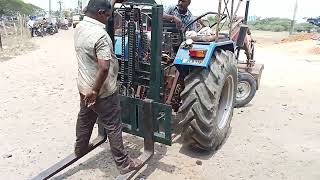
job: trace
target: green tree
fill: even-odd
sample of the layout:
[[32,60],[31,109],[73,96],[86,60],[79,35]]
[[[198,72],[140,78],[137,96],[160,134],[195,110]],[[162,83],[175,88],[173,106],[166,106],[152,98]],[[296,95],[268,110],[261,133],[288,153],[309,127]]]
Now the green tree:
[[25,15],[29,15],[34,14],[43,13],[43,9],[31,4],[25,3],[21,0],[0,0],[0,15],[14,15],[18,13],[24,14]]

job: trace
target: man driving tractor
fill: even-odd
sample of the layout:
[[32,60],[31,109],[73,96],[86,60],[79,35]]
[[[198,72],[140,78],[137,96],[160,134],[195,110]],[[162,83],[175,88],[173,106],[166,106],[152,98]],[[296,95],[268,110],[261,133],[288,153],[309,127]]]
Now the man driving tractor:
[[[163,19],[173,22],[175,22],[177,26],[177,28],[182,28],[182,29],[186,28],[187,25],[194,20],[194,17],[191,12],[188,8],[191,3],[191,0],[178,0],[178,4],[174,6],[169,6],[164,12]],[[195,23],[189,26],[187,30],[188,31],[192,31],[197,29],[196,25]],[[201,20],[199,23],[203,26],[204,26]]]
[[[177,26],[177,28],[185,28],[194,18],[188,7],[191,3],[191,0],[178,0],[178,4],[174,6],[169,6],[164,12],[163,18],[166,20],[173,22],[175,22]],[[195,24],[189,27],[188,30],[195,30],[196,28]]]

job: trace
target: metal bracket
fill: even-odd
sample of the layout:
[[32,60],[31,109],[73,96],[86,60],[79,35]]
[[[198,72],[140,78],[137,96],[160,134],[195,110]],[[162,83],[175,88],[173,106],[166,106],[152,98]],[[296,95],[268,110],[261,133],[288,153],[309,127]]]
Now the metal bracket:
[[[153,113],[153,100],[145,99],[143,102],[143,106],[144,112],[143,116],[144,140],[144,153],[138,158],[144,163],[138,170],[132,171],[128,173],[123,175],[119,175],[116,179],[122,180],[131,179],[146,163],[146,162],[150,160],[154,154],[154,138],[153,134],[154,128]],[[44,180],[48,179],[58,173],[86,155],[94,149],[101,145],[107,140],[107,136],[105,128],[98,124],[98,137],[93,140],[92,145],[93,145],[86,153],[81,156],[77,156],[73,153],[47,169],[43,171],[31,180]]]
[[143,161],[143,166],[142,166],[137,170],[130,172],[124,175],[121,175],[116,178],[118,180],[125,180],[130,179],[150,160],[154,154],[154,137],[153,132],[154,130],[153,112],[152,114],[153,110],[152,104],[153,106],[153,100],[149,99],[146,99],[142,101],[144,102],[143,106],[144,112],[143,121],[144,141],[144,150],[143,154],[138,158],[142,161]]

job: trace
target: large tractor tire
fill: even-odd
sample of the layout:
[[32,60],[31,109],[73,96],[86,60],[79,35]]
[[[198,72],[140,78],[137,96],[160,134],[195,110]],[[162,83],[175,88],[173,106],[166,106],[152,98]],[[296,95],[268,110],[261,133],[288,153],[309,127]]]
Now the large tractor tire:
[[217,50],[213,59],[210,65],[207,69],[198,69],[188,75],[185,79],[185,88],[181,94],[182,104],[177,114],[180,119],[179,125],[182,129],[182,136],[186,144],[207,151],[216,150],[222,143],[226,137],[230,127],[230,124],[233,114],[234,105],[236,97],[237,83],[237,73],[236,60],[234,55],[231,51]]

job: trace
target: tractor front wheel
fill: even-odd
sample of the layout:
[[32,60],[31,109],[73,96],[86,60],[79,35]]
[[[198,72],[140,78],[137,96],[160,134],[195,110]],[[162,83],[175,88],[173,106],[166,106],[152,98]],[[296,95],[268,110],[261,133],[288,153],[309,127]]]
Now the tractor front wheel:
[[217,50],[213,59],[210,65],[207,69],[201,69],[195,70],[185,78],[185,87],[182,93],[181,92],[182,105],[179,109],[178,116],[181,120],[179,124],[182,129],[182,136],[187,144],[200,149],[208,151],[211,150],[216,150],[223,142],[229,130],[233,112],[236,95],[237,81],[237,73],[236,60],[234,55],[231,51]]

